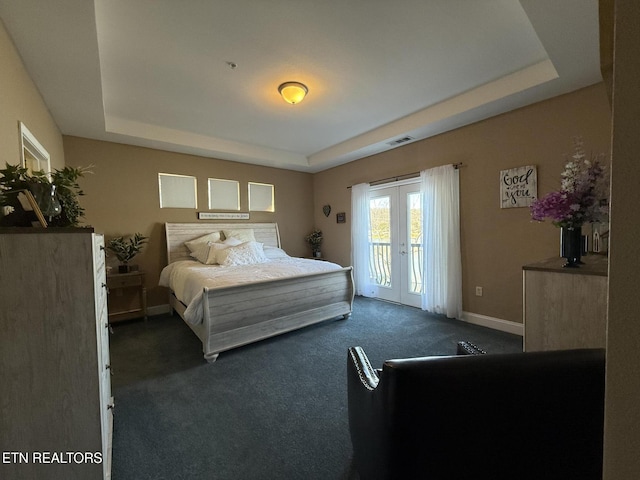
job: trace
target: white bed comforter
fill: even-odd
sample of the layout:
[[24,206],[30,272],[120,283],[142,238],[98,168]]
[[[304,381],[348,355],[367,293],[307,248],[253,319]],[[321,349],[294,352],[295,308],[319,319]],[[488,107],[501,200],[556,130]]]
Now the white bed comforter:
[[172,263],[163,269],[159,281],[159,285],[170,288],[174,293],[177,299],[187,306],[184,316],[186,321],[194,325],[202,324],[203,318],[203,288],[220,288],[236,285],[334,270],[341,269],[341,266],[330,262],[290,257],[271,259],[265,263],[236,266],[206,265],[194,260],[185,260]]

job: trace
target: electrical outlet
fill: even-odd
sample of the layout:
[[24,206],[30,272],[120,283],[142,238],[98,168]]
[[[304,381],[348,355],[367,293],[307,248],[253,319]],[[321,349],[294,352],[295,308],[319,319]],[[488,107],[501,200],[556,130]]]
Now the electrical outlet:
[[483,296],[483,287],[479,286],[476,286],[475,288],[475,292],[476,296]]

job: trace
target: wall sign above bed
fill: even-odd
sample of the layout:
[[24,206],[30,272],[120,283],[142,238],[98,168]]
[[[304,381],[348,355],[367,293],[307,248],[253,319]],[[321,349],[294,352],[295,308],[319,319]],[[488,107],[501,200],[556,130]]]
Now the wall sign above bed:
[[245,220],[250,218],[248,213],[225,213],[203,212],[198,212],[198,219],[202,220],[209,219],[241,219]]

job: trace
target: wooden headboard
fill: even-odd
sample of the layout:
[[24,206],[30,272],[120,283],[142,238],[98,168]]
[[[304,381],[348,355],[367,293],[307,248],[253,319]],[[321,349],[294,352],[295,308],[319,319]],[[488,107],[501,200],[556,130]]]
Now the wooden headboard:
[[195,239],[212,232],[221,232],[226,229],[252,229],[257,242],[261,242],[268,246],[280,247],[280,239],[277,223],[165,223],[165,228],[167,248],[167,259],[168,263],[172,263],[176,261],[191,259],[190,254],[184,242]]

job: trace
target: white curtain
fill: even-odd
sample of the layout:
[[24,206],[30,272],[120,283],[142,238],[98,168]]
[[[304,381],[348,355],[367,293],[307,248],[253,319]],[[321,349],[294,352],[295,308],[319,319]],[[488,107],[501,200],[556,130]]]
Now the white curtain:
[[450,318],[462,318],[462,278],[460,236],[459,191],[459,171],[451,165],[445,165],[420,172],[423,215],[423,280],[422,309],[433,313],[444,314]]
[[351,249],[354,280],[355,294],[369,297],[377,295],[377,287],[371,279],[369,264],[369,247],[370,224],[369,215],[370,204],[369,183],[363,183],[352,186],[352,196]]

